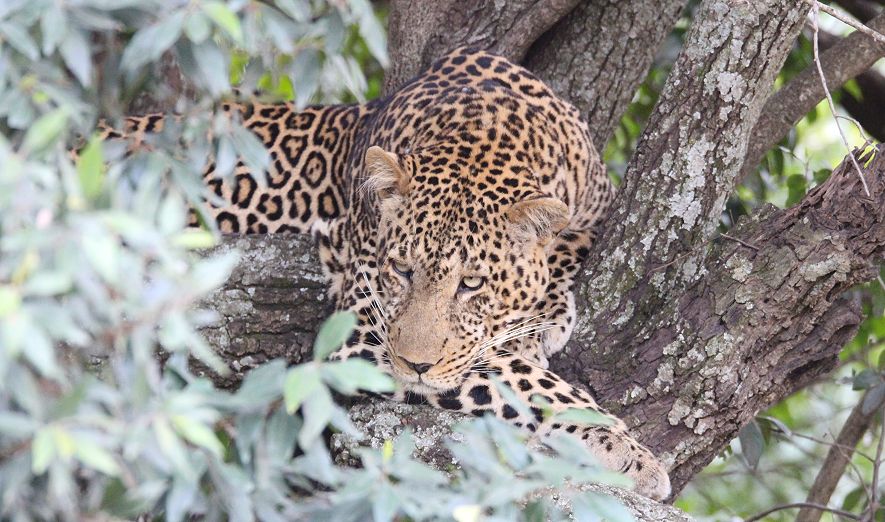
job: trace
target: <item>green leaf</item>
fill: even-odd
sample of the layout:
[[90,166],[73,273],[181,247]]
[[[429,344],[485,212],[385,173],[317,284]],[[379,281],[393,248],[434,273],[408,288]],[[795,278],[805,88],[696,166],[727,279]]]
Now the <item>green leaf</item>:
[[[24,289],[26,295],[45,297],[69,292],[73,286],[73,281],[72,274],[65,272],[48,270],[36,273],[25,282]],[[4,315],[0,304],[0,316]],[[0,297],[1,302],[3,297]]]
[[44,55],[48,55],[52,54],[58,45],[65,39],[67,30],[67,22],[65,12],[58,3],[53,3],[47,6],[40,19],[41,33],[43,38],[42,49]]
[[264,175],[270,163],[270,156],[264,144],[257,138],[255,134],[240,125],[235,125],[230,136],[232,144],[246,165],[252,173],[262,173],[253,177],[260,186],[265,186],[267,182]]
[[[842,504],[842,509],[846,511],[854,511],[859,505],[861,500],[866,500],[866,490],[862,487],[857,487],[848,493],[845,497]],[[864,501],[864,507],[866,504]]]
[[323,431],[332,419],[333,413],[336,407],[328,390],[324,387],[320,387],[305,400],[303,404],[303,415],[305,422],[298,436],[299,446],[303,449],[312,447],[318,440]]
[[119,242],[113,237],[107,234],[91,234],[83,236],[81,244],[83,252],[97,273],[107,282],[114,285],[118,280],[120,271],[119,260],[121,259]]
[[124,50],[121,60],[122,65],[126,70],[133,72],[148,63],[156,60],[176,42],[181,34],[185,18],[185,12],[180,10],[173,13],[157,23],[141,29],[137,32]]
[[[205,84],[212,96],[216,97],[230,90],[228,64],[228,60],[218,47],[211,43],[204,43],[193,46],[194,58],[199,69],[201,78]],[[261,150],[265,149],[262,145]]]
[[220,459],[223,454],[223,446],[213,431],[204,424],[189,417],[184,415],[173,415],[171,419],[176,431],[192,444],[206,449]]
[[15,439],[30,436],[37,428],[37,422],[32,418],[22,413],[7,411],[0,411],[0,432],[11,439]]
[[21,297],[17,289],[14,287],[6,285],[7,286],[0,286],[0,318],[7,316],[18,311],[21,306]]
[[194,11],[188,15],[185,24],[185,33],[190,41],[196,44],[199,44],[205,41],[210,35],[210,29],[209,21],[203,13],[198,11]]
[[452,518],[457,522],[479,522],[483,517],[483,507],[480,505],[472,504],[456,506],[452,511]]
[[275,3],[277,7],[286,13],[293,19],[298,22],[305,22],[309,20],[311,16],[311,11],[309,3],[305,0],[277,0]]
[[867,368],[854,376],[852,383],[852,390],[862,390],[870,388],[883,382],[879,373],[871,369]]
[[323,360],[336,350],[342,347],[349,338],[357,324],[357,319],[355,313],[348,311],[340,311],[335,313],[326,320],[321,327],[314,344],[314,359],[318,361]]
[[188,228],[172,236],[171,241],[174,246],[190,250],[199,249],[204,249],[213,247],[217,244],[215,236],[209,230],[194,228]]
[[116,476],[120,474],[120,469],[114,457],[105,449],[94,442],[81,435],[75,438],[76,443],[74,455],[77,459],[87,466],[99,471],[109,476]]
[[309,103],[319,87],[319,82],[321,71],[320,53],[315,49],[308,48],[297,53],[291,65],[289,74],[293,81],[293,86],[295,94],[295,100],[296,106],[300,108],[305,106]]
[[388,483],[385,482],[380,484],[378,488],[372,496],[372,509],[373,521],[380,522],[392,521],[397,513],[401,502],[395,491]]
[[828,179],[832,172],[830,169],[819,169],[813,172],[813,178],[816,184],[821,184]]
[[528,503],[523,511],[523,517],[526,522],[546,522],[547,520],[544,503],[536,500]]
[[31,449],[32,470],[34,474],[39,475],[44,473],[55,456],[55,447],[51,433],[51,429],[47,427],[38,431],[32,442]]
[[613,497],[590,492],[586,492],[579,495],[573,496],[571,502],[574,519],[577,521],[587,521],[604,519],[608,522],[633,522],[636,520],[631,513],[626,507]]
[[387,52],[387,45],[386,32],[373,11],[371,3],[367,0],[351,0],[350,5],[359,17],[359,33],[363,38],[370,52],[383,68],[387,68],[389,64],[389,60]]
[[153,424],[154,432],[156,439],[163,454],[173,465],[180,476],[190,483],[196,483],[198,478],[194,469],[188,459],[187,450],[173,430],[166,417],[157,417]]
[[503,422],[495,418],[486,417],[480,421],[485,423],[503,458],[506,459],[508,465],[517,471],[521,470],[530,463],[531,459],[526,445],[525,434],[514,427]]
[[25,26],[14,23],[9,23],[5,22],[0,24],[0,36],[16,50],[30,60],[34,61],[38,59],[40,55],[39,49],[26,30]]
[[741,446],[743,456],[747,463],[751,468],[755,468],[758,464],[764,448],[764,440],[762,432],[757,422],[753,420],[742,429],[739,434],[739,439]]
[[807,180],[804,175],[798,174],[788,176],[786,184],[788,189],[788,195],[786,203],[787,206],[792,206],[799,202],[803,198],[807,191]]
[[38,152],[45,149],[58,140],[66,127],[68,116],[68,111],[62,108],[58,108],[47,113],[42,116],[35,122],[31,125],[26,134],[23,143],[23,149],[30,152]]
[[557,422],[570,423],[574,423],[584,425],[611,425],[615,422],[611,418],[597,411],[584,408],[569,408],[553,415],[553,420]]
[[492,376],[491,380],[498,391],[501,395],[505,403],[510,404],[522,416],[529,419],[534,418],[534,415],[529,405],[525,401],[518,397],[512,388],[496,376]]
[[391,377],[380,370],[377,366],[359,358],[352,358],[345,361],[327,364],[322,366],[322,372],[331,385],[341,393],[351,395],[361,390],[379,393],[394,391],[395,383]]
[[251,370],[246,376],[235,395],[236,399],[246,404],[253,405],[258,408],[278,398],[285,385],[287,372],[286,363],[283,359],[276,359]]
[[242,45],[243,41],[243,33],[239,18],[226,4],[218,1],[207,1],[202,4],[202,10],[222,29],[238,44]]
[[858,101],[863,101],[863,94],[858,82],[856,78],[851,78],[843,85],[843,89],[851,95],[851,97]]
[[59,51],[67,67],[84,87],[90,86],[92,78],[92,58],[91,49],[87,37],[82,31],[72,28],[67,31],[65,39],[59,47]]
[[94,200],[101,194],[104,181],[104,158],[102,144],[102,140],[95,134],[89,141],[86,147],[80,152],[77,163],[77,169],[78,177],[83,195],[90,200]]
[[321,388],[322,384],[317,366],[312,364],[297,365],[288,371],[284,385],[283,394],[287,413],[292,414],[300,407],[304,400],[317,390]]

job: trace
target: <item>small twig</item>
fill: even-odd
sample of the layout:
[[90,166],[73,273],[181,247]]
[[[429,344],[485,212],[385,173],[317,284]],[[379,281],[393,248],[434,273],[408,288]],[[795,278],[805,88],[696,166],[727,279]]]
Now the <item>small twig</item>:
[[745,522],[754,522],[762,519],[766,516],[777,511],[799,507],[802,508],[810,508],[832,513],[852,520],[860,520],[860,517],[850,512],[818,504],[806,502],[797,502],[787,504],[779,505],[746,519]]
[[[864,398],[868,395],[864,393],[854,407],[832,443],[824,443],[829,444],[830,448],[806,497],[806,502],[814,504],[827,504],[855,454],[861,455],[874,463],[873,458],[864,454],[856,449],[857,445],[868,430],[873,419],[872,415],[864,414],[863,409]],[[796,520],[803,522],[818,522],[822,512],[808,508],[804,508],[799,511]],[[870,501],[872,497],[865,491]],[[807,439],[814,440],[813,436]]]
[[[840,124],[832,97],[826,83],[826,78],[822,68],[819,51],[819,10],[825,6],[814,0],[804,0],[811,3],[813,15],[813,44],[814,62],[824,90],[829,107],[834,117],[834,121],[838,130],[843,143],[848,151],[848,155],[856,170],[867,197],[872,197],[862,171],[855,157],[851,147]],[[881,42],[885,44],[885,36]],[[880,33],[874,33],[881,37]]]
[[880,506],[878,491],[878,487],[880,471],[880,466],[882,462],[883,447],[885,440],[885,422],[883,422],[880,430],[879,439],[877,447],[876,459],[873,466],[873,475],[870,487],[871,492],[870,497],[869,509],[865,518],[872,521],[877,519],[875,518]]
[[720,233],[721,237],[734,241],[742,245],[755,251],[760,251],[759,247],[751,244],[740,239],[729,235],[725,233]]
[[807,3],[813,6],[815,10],[819,9],[831,16],[869,36],[881,44],[885,44],[885,35],[874,30],[862,23],[856,20],[850,16],[816,0],[803,0]]
[[832,442],[819,438],[796,432],[790,434],[794,437],[806,440],[829,447],[835,448],[852,453],[868,461],[872,464],[874,461],[874,457],[856,449],[856,447],[849,446],[849,445],[837,442]]

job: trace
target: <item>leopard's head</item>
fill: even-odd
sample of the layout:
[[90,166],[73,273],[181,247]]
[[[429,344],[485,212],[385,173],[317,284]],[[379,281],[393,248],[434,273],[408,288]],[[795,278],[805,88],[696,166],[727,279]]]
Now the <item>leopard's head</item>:
[[545,247],[569,222],[569,209],[562,201],[541,194],[532,173],[514,164],[484,171],[456,153],[457,146],[440,146],[400,156],[374,146],[368,149],[365,160],[369,176],[366,186],[375,191],[381,206],[377,263],[380,276],[379,298],[385,311],[387,358],[395,377],[411,391],[445,390],[457,387],[468,372],[481,370],[491,363],[496,347],[522,323],[519,333],[530,332],[537,321],[534,304],[543,299],[550,278]]

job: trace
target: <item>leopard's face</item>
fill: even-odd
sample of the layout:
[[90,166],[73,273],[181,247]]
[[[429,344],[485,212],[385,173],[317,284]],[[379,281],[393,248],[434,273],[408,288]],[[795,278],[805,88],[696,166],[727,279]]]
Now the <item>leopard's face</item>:
[[379,298],[386,312],[386,358],[395,377],[411,391],[447,390],[457,387],[465,376],[488,365],[508,336],[537,332],[544,318],[532,317],[535,303],[543,299],[550,277],[544,246],[569,219],[566,205],[525,188],[499,190],[500,198],[490,202],[480,175],[460,176],[461,165],[442,169],[427,166],[440,163],[437,158],[418,155],[399,158],[378,149],[374,158],[399,171],[393,186],[375,179],[372,183],[382,198],[377,262],[380,278]]

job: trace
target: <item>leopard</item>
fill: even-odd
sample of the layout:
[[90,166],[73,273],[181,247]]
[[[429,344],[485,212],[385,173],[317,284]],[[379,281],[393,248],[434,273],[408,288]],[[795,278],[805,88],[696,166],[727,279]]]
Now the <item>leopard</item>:
[[[585,444],[604,467],[627,474],[638,493],[660,501],[672,493],[666,465],[632,435],[623,420],[601,407],[586,389],[571,384],[549,370],[549,357],[563,349],[576,323],[574,284],[614,198],[614,189],[579,111],[523,67],[481,48],[461,47],[447,54],[389,96],[368,102],[297,108],[293,103],[229,102],[221,110],[240,121],[266,146],[270,161],[266,172],[253,172],[241,159],[230,176],[218,176],[210,158],[202,177],[214,197],[191,211],[190,226],[210,221],[224,234],[311,234],[315,239],[336,309],[354,312],[358,322],[353,335],[332,357],[341,361],[358,356],[376,365],[399,383],[390,399],[480,416],[493,415],[542,439],[556,435],[573,437]],[[104,139],[143,140],[146,134],[162,131],[166,115],[129,116],[120,132],[107,126]],[[605,422],[585,423],[563,421],[557,414],[573,409],[590,410]]]

